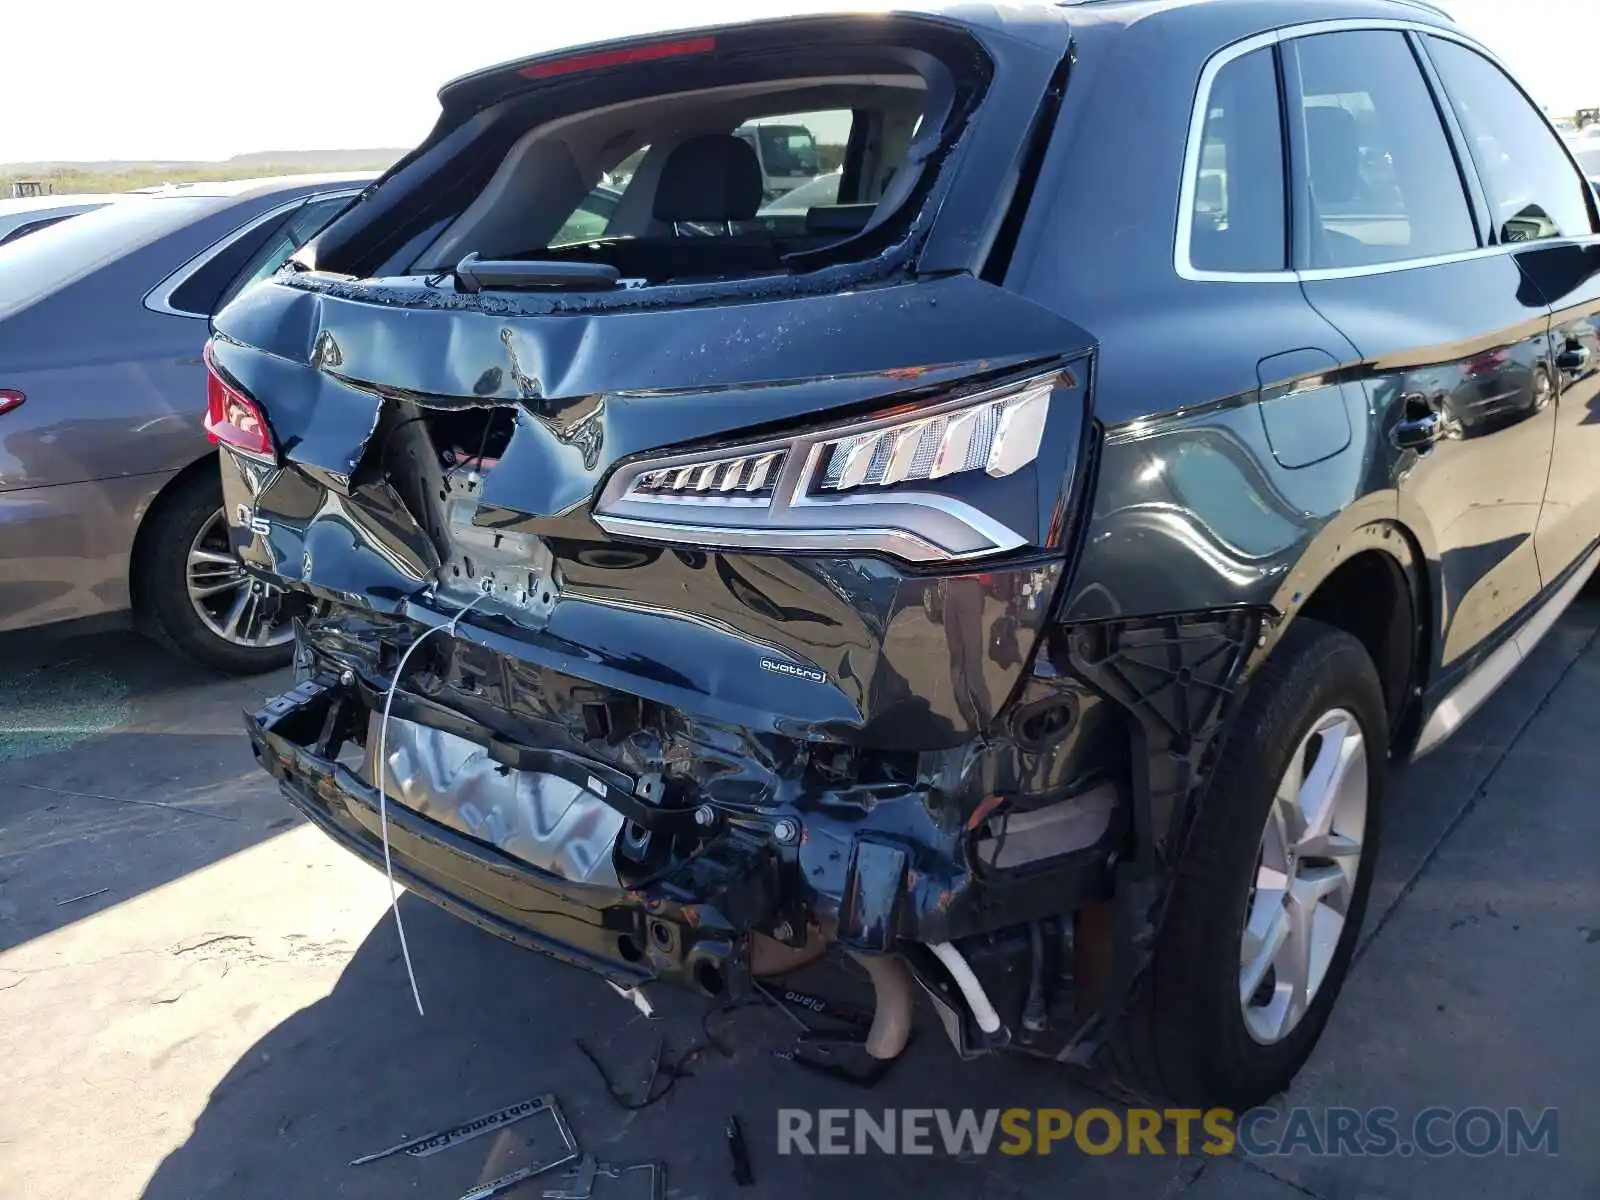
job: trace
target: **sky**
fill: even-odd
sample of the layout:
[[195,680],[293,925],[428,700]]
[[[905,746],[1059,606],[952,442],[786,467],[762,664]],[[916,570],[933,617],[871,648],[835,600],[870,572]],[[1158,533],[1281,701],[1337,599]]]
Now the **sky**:
[[[435,93],[442,81],[484,66],[560,47],[628,34],[821,9],[885,6],[880,0],[683,0],[668,5],[547,0],[461,0],[442,6],[415,0],[150,0],[112,5],[103,0],[42,0],[11,5],[3,22],[4,64],[0,89],[0,163],[48,160],[149,159],[216,159],[262,150],[409,147],[426,135],[437,111]],[[1600,104],[1600,0],[1442,0],[1463,25],[1503,57],[1538,101],[1557,113]]]

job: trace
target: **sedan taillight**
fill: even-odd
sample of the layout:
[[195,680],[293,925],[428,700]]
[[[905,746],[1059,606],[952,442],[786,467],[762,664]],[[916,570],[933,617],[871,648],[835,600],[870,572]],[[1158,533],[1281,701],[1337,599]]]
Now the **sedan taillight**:
[[209,342],[203,352],[207,373],[207,410],[204,426],[210,440],[248,454],[269,457],[273,455],[272,438],[262,411],[256,403],[240,389],[224,378],[213,361]]
[[26,398],[24,393],[15,389],[0,388],[0,416],[21,406]]

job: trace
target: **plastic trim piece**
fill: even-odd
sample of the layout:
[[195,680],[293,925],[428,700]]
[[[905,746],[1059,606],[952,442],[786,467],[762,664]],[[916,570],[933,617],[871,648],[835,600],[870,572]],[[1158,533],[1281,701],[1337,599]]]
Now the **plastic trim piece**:
[[1591,550],[1560,588],[1509,638],[1482,662],[1436,706],[1420,734],[1412,758],[1417,759],[1438,747],[1476,711],[1529,655],[1573,601],[1600,564],[1600,547]]

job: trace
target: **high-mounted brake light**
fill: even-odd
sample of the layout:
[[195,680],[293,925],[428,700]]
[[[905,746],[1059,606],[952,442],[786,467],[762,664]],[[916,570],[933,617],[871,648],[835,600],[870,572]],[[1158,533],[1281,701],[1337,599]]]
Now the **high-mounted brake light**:
[[225,445],[247,454],[270,457],[273,453],[272,439],[263,414],[259,406],[239,389],[225,380],[213,361],[209,342],[203,352],[207,373],[207,410],[204,427],[211,442]]
[[0,388],[0,416],[21,406],[26,398],[25,393],[14,389]]
[[707,53],[716,49],[715,37],[704,37],[606,50],[535,63],[520,69],[519,74],[531,79],[543,79],[591,70],[642,62]]

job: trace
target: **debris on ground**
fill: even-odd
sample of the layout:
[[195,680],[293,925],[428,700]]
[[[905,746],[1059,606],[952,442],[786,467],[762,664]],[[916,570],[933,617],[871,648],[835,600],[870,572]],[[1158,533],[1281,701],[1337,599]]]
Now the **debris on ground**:
[[648,1019],[654,1017],[654,1006],[644,993],[642,988],[637,986],[625,989],[608,979],[606,983],[616,994],[634,1005],[641,1015]]
[[[872,1013],[848,1002],[835,1000],[794,988],[786,987],[775,993],[759,983],[755,987],[786,1012],[804,1013],[836,1021],[864,1030],[870,1028],[873,1018]],[[801,1025],[808,1033],[813,1032],[803,1019],[796,1017]]]
[[[789,1050],[775,1052],[776,1057],[855,1086],[872,1087],[882,1080],[901,1056],[889,1059],[875,1058],[866,1051],[867,1036],[873,1021],[872,1013],[855,1005],[791,987],[774,992],[757,982],[756,988],[770,1001],[799,1025],[802,1031]],[[802,1013],[837,1023],[845,1028],[817,1030],[803,1017]]]
[[[575,1038],[574,1045],[594,1068],[614,1104],[631,1113],[662,1101],[710,1050],[732,1059],[739,1045],[713,1026],[717,1018],[753,1007],[777,1009],[799,1028],[791,1049],[773,1051],[778,1057],[855,1084],[871,1086],[886,1073],[893,1060],[873,1060],[864,1050],[873,1019],[871,1011],[851,1003],[793,987],[756,983],[753,994],[701,1013],[701,1039],[693,1039],[684,1051],[674,1053],[666,1036],[657,1037],[646,1063],[641,1086],[624,1086],[585,1040]],[[351,1161],[354,1167],[398,1155],[421,1158],[543,1113],[524,1150],[533,1160],[463,1192],[457,1200],[489,1200],[557,1168],[567,1167],[537,1194],[544,1200],[663,1200],[666,1172],[664,1163],[605,1164],[580,1149],[553,1096],[546,1093],[445,1129],[417,1137]],[[754,1185],[754,1172],[748,1143],[737,1115],[728,1116],[726,1135],[734,1183],[742,1187]],[[639,989],[614,989],[649,1017],[653,1008]]]
[[656,1043],[643,1088],[634,1095],[618,1085],[594,1051],[582,1039],[575,1039],[575,1045],[598,1073],[611,1099],[626,1111],[637,1111],[655,1104],[669,1094],[679,1079],[692,1075],[692,1067],[712,1044],[726,1056],[728,1052],[712,1039],[707,1043],[694,1043],[675,1059],[667,1057],[667,1040],[661,1037]]
[[90,899],[106,894],[111,889],[107,888],[100,888],[100,889],[89,892],[58,901],[57,906],[64,906]]
[[537,1176],[579,1159],[580,1151],[572,1132],[553,1097],[541,1097],[546,1103],[539,1111],[550,1114],[546,1119],[537,1123],[524,1149],[524,1153],[531,1153],[534,1160],[487,1182],[476,1186],[462,1195],[461,1200],[485,1200]]
[[748,1186],[755,1182],[747,1145],[737,1115],[730,1115],[726,1128],[726,1132],[732,1163],[733,1179],[738,1186]]
[[559,1126],[564,1129],[566,1124],[555,1108],[554,1097],[548,1094],[516,1103],[446,1129],[407,1140],[381,1151],[365,1155],[351,1161],[350,1166],[364,1165],[401,1153],[417,1158],[426,1157],[445,1149],[543,1112],[552,1112]]
[[617,1165],[597,1162],[592,1155],[585,1155],[579,1164],[560,1175],[560,1185],[542,1191],[543,1200],[662,1200],[665,1190],[665,1169],[660,1163],[649,1163]]

